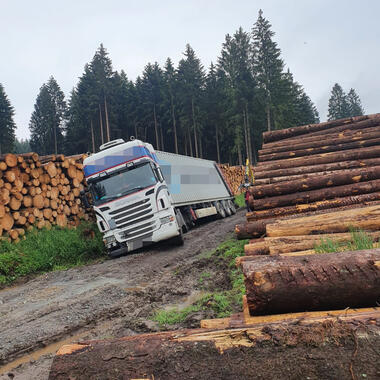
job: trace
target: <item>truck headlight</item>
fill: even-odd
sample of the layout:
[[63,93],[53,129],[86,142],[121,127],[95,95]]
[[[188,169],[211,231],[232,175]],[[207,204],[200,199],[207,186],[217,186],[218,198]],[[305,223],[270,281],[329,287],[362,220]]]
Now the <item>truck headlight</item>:
[[103,241],[105,244],[105,245],[109,246],[114,244],[115,242],[116,244],[116,240],[115,236],[111,235],[112,236],[105,237]]
[[174,216],[165,216],[167,217],[160,218],[161,225],[174,221]]

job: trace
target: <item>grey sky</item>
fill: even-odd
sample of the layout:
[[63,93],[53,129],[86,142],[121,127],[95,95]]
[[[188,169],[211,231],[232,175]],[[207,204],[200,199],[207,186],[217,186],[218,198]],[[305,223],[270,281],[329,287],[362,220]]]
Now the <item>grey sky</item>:
[[143,0],[139,1],[122,0],[78,0],[54,1],[0,0],[1,41],[0,80],[16,112],[17,137],[29,137],[28,124],[40,86],[53,74],[67,96],[76,84],[85,64],[91,60],[101,41],[108,51],[116,70],[124,69],[131,80],[140,74],[147,63],[156,61],[162,65],[168,56],[178,63],[186,43],[190,43],[206,68],[218,57],[226,33],[233,34],[240,25],[248,32],[257,18],[258,9],[262,8],[265,16],[271,23],[285,63],[293,73],[296,80],[305,87],[306,91],[318,108],[323,121],[326,117],[328,97],[333,84],[338,81],[346,91],[352,86],[357,90],[367,113],[380,112],[380,79],[379,70],[380,52],[379,48],[380,34],[379,20],[380,4],[377,0],[321,0],[317,1],[299,0],[203,0]]

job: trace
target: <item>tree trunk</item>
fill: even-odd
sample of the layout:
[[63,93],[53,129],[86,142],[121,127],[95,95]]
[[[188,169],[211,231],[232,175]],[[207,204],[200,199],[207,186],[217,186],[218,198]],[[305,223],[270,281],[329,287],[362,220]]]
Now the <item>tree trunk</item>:
[[296,167],[312,165],[326,164],[335,162],[339,162],[351,160],[358,160],[370,158],[378,158],[380,155],[380,146],[371,147],[355,149],[339,152],[334,152],[308,156],[309,157],[300,157],[289,159],[280,160],[268,162],[259,162],[256,168],[260,171],[267,170],[272,170],[292,168]]
[[[360,204],[365,205],[371,204],[380,201],[380,192],[375,192],[373,193],[356,195],[321,201],[318,201],[313,203],[297,204],[299,205],[281,207],[264,210],[259,210],[247,213],[247,221],[255,221],[260,219],[273,218],[306,213],[320,210],[324,210],[338,208],[343,206],[347,206]],[[253,202],[250,202],[252,207],[254,207]]]
[[348,170],[326,175],[314,176],[304,179],[294,180],[286,182],[282,182],[275,184],[256,186],[251,187],[250,191],[256,200],[257,199],[300,192],[303,192],[315,189],[324,189],[336,186],[352,184],[379,179],[380,179],[380,166],[373,167],[364,169]]
[[264,322],[246,326],[241,321],[226,329],[204,329],[182,330],[137,335],[108,340],[90,341],[65,345],[61,347],[54,358],[49,375],[50,380],[74,379],[83,380],[100,378],[105,379],[147,379],[153,380],[176,379],[254,379],[259,377],[267,379],[291,379],[306,378],[305,374],[312,374],[312,378],[321,379],[328,377],[339,379],[352,378],[351,373],[365,374],[368,379],[376,379],[379,373],[378,354],[375,349],[380,343],[379,312],[375,309],[342,313],[335,316],[311,316],[305,313],[302,317],[295,315],[289,319],[273,321],[260,318]]
[[266,113],[267,127],[267,131],[270,132],[271,130],[271,122],[270,111],[270,107],[269,102],[266,107]]
[[334,212],[325,214],[315,215],[290,219],[279,220],[273,223],[267,223],[266,228],[267,236],[273,237],[280,236],[291,236],[324,233],[332,233],[347,232],[354,228],[362,229],[370,231],[375,231],[380,229],[380,205],[375,206],[365,207]]
[[161,141],[161,150],[163,151],[165,150],[164,146],[164,142],[163,133],[161,122],[159,126]]
[[246,261],[242,263],[242,269],[244,274],[248,305],[251,315],[297,312],[303,311],[339,309],[376,306],[380,295],[380,270],[376,263],[380,263],[380,249],[373,250],[333,253],[316,255],[288,257],[274,256],[262,256],[253,261]]
[[243,117],[244,133],[245,141],[246,155],[246,159],[250,160],[249,159],[250,156],[249,151],[248,134],[247,126],[246,121],[245,112],[243,109]]
[[195,117],[194,103],[194,99],[192,97],[191,103],[192,101],[192,117],[193,121],[194,137],[195,155],[195,157],[199,158],[198,150],[198,146],[197,131]]
[[216,142],[217,158],[217,162],[220,163],[221,163],[220,156],[219,139],[219,135],[218,126],[216,123],[215,130]]
[[[380,114],[372,114],[374,115],[359,116],[357,117],[341,119],[322,123],[299,126],[291,128],[269,132],[263,132],[263,142],[266,143],[274,142],[306,134],[311,135],[311,133],[318,132],[326,133],[326,130],[330,130],[336,127],[347,129],[357,128],[357,123],[361,127],[369,125],[375,125],[379,118]],[[373,118],[376,121],[372,121]],[[362,124],[358,123],[362,122]]]
[[[319,245],[322,241],[331,240],[334,242],[353,242],[353,233],[336,233],[334,234],[302,235],[298,236],[272,237],[267,237],[260,239],[252,240],[252,243],[245,245],[244,249],[245,255],[249,255],[266,254],[275,255],[292,252],[302,251],[314,249],[315,245]],[[378,241],[380,237],[380,231],[376,231],[374,232],[366,232],[367,235],[372,237],[373,241]]]
[[248,144],[249,156],[250,164],[253,164],[253,156],[251,138],[251,134],[249,120],[248,107],[246,102],[245,107],[245,111],[247,127],[248,135]]
[[174,105],[173,96],[171,93],[171,107],[172,121],[173,125],[174,139],[175,153],[178,154],[178,142],[177,135],[176,122]]
[[136,139],[138,139],[137,127],[137,123],[135,122],[134,122],[135,136]]
[[104,100],[105,116],[106,125],[107,135],[107,141],[109,142],[111,140],[110,133],[110,128],[109,123],[108,114],[106,98],[105,96]]
[[325,134],[323,139],[319,136],[314,136],[308,137],[308,135],[303,135],[296,139],[286,140],[271,144],[264,144],[261,150],[259,151],[260,157],[273,153],[286,152],[293,150],[297,151],[302,149],[322,147],[326,145],[332,145],[335,143],[343,144],[361,140],[368,140],[380,137],[379,127],[371,127],[360,130],[347,130],[337,133]]
[[187,128],[188,135],[188,139],[190,154],[190,156],[194,156],[193,153],[192,141],[191,136],[190,127]]
[[156,106],[154,103],[153,108],[154,124],[155,129],[156,143],[156,149],[159,150],[160,150],[159,138],[158,129],[156,113]]
[[293,175],[303,175],[313,173],[321,173],[329,171],[349,169],[376,166],[380,165],[380,158],[371,158],[373,159],[368,159],[349,161],[336,162],[325,164],[321,164],[309,166],[302,166],[291,168],[285,168],[273,170],[263,170],[256,166],[255,169],[255,178],[258,179],[274,178],[285,177]]
[[380,191],[380,180],[375,180],[371,181],[326,188],[321,191],[320,189],[290,194],[287,194],[273,197],[253,200],[254,210],[261,210],[293,205],[298,205],[313,202],[354,195],[373,193],[373,192]]
[[379,145],[380,141],[380,138],[373,138],[375,139],[364,140],[360,140],[342,144],[337,144],[337,141],[333,142],[329,142],[333,145],[328,145],[327,141],[325,146],[318,147],[314,148],[310,147],[305,149],[299,150],[294,150],[286,152],[281,152],[265,155],[260,156],[260,162],[266,162],[298,157],[310,156],[314,154],[318,154],[331,152],[342,151],[359,148],[365,147],[369,147]]
[[100,127],[101,143],[103,146],[104,142],[103,125],[103,124],[101,108],[101,106],[99,103],[99,113]]
[[92,150],[94,154],[95,152],[95,140],[93,126],[93,122],[91,119],[91,134],[92,146]]

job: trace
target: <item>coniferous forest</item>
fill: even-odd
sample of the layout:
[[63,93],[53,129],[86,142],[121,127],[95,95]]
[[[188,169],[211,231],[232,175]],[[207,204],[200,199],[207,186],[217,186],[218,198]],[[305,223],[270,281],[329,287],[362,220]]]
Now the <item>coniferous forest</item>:
[[[91,61],[87,65],[67,100],[53,76],[41,86],[30,121],[30,148],[40,154],[62,153],[71,154],[97,151],[102,143],[118,138],[128,140],[131,136],[152,143],[156,149],[215,160],[222,163],[242,164],[248,156],[253,163],[257,158],[257,151],[261,145],[262,131],[287,128],[298,125],[320,122],[317,109],[301,85],[297,82],[281,57],[281,50],[273,39],[274,33],[268,21],[260,10],[258,18],[249,32],[240,28],[232,35],[227,34],[220,53],[215,62],[208,67],[204,67],[193,48],[187,44],[177,67],[169,57],[162,68],[157,62],[147,64],[141,74],[134,81],[129,79],[125,71],[115,71],[106,48],[101,44]],[[337,83],[333,89],[329,104],[329,120],[364,113],[357,93],[353,89],[346,95]],[[15,141],[14,134],[13,109],[0,86],[0,107],[4,103],[8,106],[7,121],[0,120],[1,151],[25,149],[29,142]]]

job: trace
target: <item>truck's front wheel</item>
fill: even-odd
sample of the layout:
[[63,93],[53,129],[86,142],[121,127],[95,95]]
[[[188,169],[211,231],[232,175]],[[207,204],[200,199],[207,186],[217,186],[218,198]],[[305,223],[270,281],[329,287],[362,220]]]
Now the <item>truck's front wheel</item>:
[[184,243],[184,235],[182,229],[182,228],[178,231],[180,231],[180,234],[170,239],[171,244],[175,245],[176,246],[182,246]]

